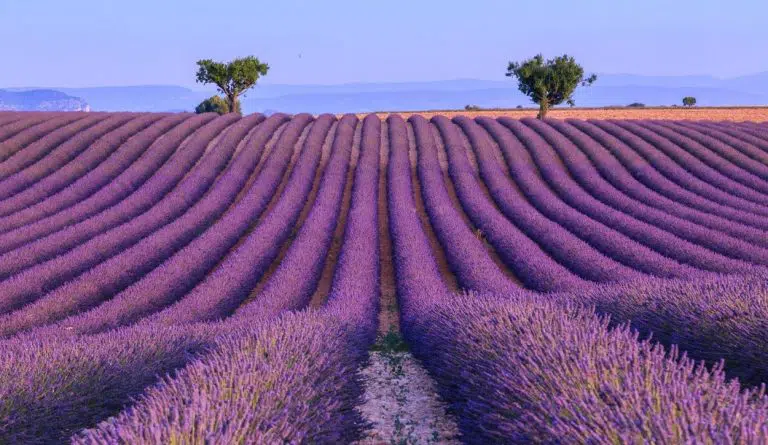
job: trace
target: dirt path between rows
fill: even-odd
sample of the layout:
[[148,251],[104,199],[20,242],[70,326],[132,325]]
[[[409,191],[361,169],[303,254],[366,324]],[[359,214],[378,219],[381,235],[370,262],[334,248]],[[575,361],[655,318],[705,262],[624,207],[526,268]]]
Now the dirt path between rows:
[[379,337],[366,365],[359,373],[364,385],[364,403],[356,408],[371,427],[357,444],[458,444],[458,429],[454,418],[447,414],[447,408],[438,395],[435,383],[418,361],[409,353],[400,333],[392,243],[390,237],[387,198],[388,183],[386,174],[389,156],[389,144],[386,121],[382,125],[382,140],[380,154],[380,168],[378,202],[379,224],[381,301],[379,316]]

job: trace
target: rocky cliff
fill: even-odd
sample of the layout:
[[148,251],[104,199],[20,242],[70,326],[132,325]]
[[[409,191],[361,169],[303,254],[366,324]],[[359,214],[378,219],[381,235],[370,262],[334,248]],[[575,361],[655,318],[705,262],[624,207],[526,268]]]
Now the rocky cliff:
[[29,111],[90,111],[90,107],[87,102],[80,98],[69,95],[55,90],[37,89],[38,90],[14,91],[0,90],[0,110]]

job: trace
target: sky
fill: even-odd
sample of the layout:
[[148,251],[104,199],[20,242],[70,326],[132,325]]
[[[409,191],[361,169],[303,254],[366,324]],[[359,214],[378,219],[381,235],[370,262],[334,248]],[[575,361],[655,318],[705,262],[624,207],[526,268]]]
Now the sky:
[[277,0],[263,1],[189,0],[0,0],[0,87],[71,87],[162,84],[195,87],[196,60],[206,58],[223,61],[252,54],[271,66],[268,75],[260,82],[274,84],[327,84],[442,80],[464,78],[503,80],[508,62],[543,53],[546,58],[566,53],[575,57],[588,73],[627,73],[645,75],[682,75],[697,74],[730,77],[768,71],[768,1],[762,0],[554,0],[546,1],[488,0],[459,1],[445,0],[325,0],[321,1]]

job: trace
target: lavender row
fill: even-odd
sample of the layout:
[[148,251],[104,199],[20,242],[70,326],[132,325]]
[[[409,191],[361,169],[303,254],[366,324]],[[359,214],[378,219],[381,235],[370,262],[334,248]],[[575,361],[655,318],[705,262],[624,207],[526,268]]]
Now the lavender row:
[[585,191],[576,181],[567,174],[553,148],[538,134],[520,122],[500,117],[499,122],[506,126],[526,145],[548,185],[556,190],[560,197],[570,205],[598,221],[617,230],[668,257],[689,265],[705,270],[724,272],[733,272],[748,266],[745,263],[727,258],[684,240],[657,227],[641,221],[604,204]]
[[[220,218],[203,233],[143,277],[102,304],[89,311],[69,317],[46,330],[68,335],[99,332],[134,323],[143,317],[157,312],[182,297],[206,276],[237,242],[266,208],[287,168],[293,149],[303,130],[311,119],[305,115],[292,120],[277,142],[275,150],[270,153],[262,171],[249,187],[245,195]],[[276,130],[284,121],[282,117],[264,122],[250,138],[240,155],[251,157],[251,163],[258,157]]]
[[688,277],[697,275],[696,269],[681,264],[651,249],[609,226],[591,218],[565,203],[559,196],[555,194],[539,175],[531,156],[521,142],[509,131],[494,119],[480,117],[475,120],[490,134],[501,150],[511,176],[530,202],[545,216],[588,243],[603,254],[622,264],[648,274],[663,277]]
[[[43,239],[0,257],[0,276],[16,274],[0,283],[0,312],[6,312],[35,300],[49,291],[136,243],[149,234],[180,216],[204,194],[227,164],[235,149],[237,140],[226,144],[220,143],[204,156],[198,165],[171,193],[154,200],[157,204],[137,217],[105,232],[97,231],[104,222],[102,218],[92,218],[76,226]],[[217,132],[237,118],[218,120],[203,129],[193,142],[201,151]],[[116,206],[111,209],[111,215],[122,216],[113,210],[131,206]],[[147,192],[154,198],[156,191],[147,188]]]
[[360,364],[357,355],[350,353],[347,326],[335,317],[310,311],[296,314],[288,314],[271,323],[242,328],[220,338],[203,359],[189,365],[173,377],[148,390],[136,405],[91,429],[72,437],[72,442],[78,444],[117,443],[205,443],[348,443],[355,439],[361,424],[353,409],[359,398],[359,391],[355,391],[356,368]]
[[701,164],[694,161],[688,162],[692,156],[666,139],[659,137],[650,131],[640,128],[641,135],[621,126],[617,122],[607,121],[589,120],[588,122],[604,130],[625,142],[651,162],[655,168],[672,181],[706,199],[762,217],[768,216],[768,211],[764,206],[744,198],[737,193],[732,193],[727,185],[723,186],[721,182],[723,178],[719,177],[712,178],[701,172]]
[[672,350],[638,339],[637,333],[625,327],[609,329],[607,320],[579,304],[563,304],[520,291],[502,298],[471,296],[448,298],[437,295],[421,296],[432,299],[432,305],[413,318],[412,335],[414,352],[432,373],[457,416],[464,441],[471,443],[550,443],[567,438],[576,443],[616,442],[683,443],[756,443],[768,440],[768,398],[763,393],[740,389],[739,383],[727,381],[718,366],[711,371]]
[[563,299],[581,302],[595,306],[598,312],[609,315],[616,323],[629,323],[644,336],[652,335],[653,340],[667,345],[677,345],[690,356],[715,366],[723,358],[727,375],[738,378],[743,384],[754,386],[768,383],[768,346],[764,340],[767,336],[765,321],[768,316],[768,270],[757,268],[754,273],[744,276],[725,276],[713,274],[694,281],[649,279],[609,286],[600,286],[590,292],[567,295]]
[[[62,166],[33,185],[27,187],[13,196],[0,202],[0,215],[3,215],[1,230],[5,227],[15,228],[21,225],[5,222],[11,219],[8,215],[21,211],[28,212],[29,208],[48,199],[61,190],[74,184],[87,187],[85,181],[78,181],[85,176],[101,179],[93,189],[97,189],[112,180],[114,176],[101,173],[104,169],[117,162],[127,155],[135,160],[152,141],[147,139],[143,146],[127,145],[131,149],[129,154],[121,146],[130,139],[137,141],[145,140],[143,131],[159,127],[154,123],[159,123],[164,132],[171,127],[161,124],[171,121],[180,122],[184,115],[175,115],[167,116],[148,114],[134,119],[116,129],[105,134],[91,144],[66,165],[60,159]],[[61,146],[73,143],[75,139],[81,139],[84,144],[88,133],[96,130],[96,126],[87,132],[80,133]],[[36,170],[41,166],[36,166]]]
[[667,123],[660,121],[654,121],[654,123],[671,129],[692,139],[710,149],[740,168],[760,178],[765,182],[768,178],[768,156],[760,149],[737,138],[733,138],[726,134],[713,130],[706,126],[680,122]]
[[331,155],[325,167],[319,189],[306,219],[274,273],[269,277],[264,287],[252,300],[237,311],[235,317],[246,317],[251,319],[270,318],[285,310],[297,310],[307,306],[318,284],[339,218],[344,191],[350,166],[350,159],[358,118],[354,115],[346,115],[338,122],[333,140]]
[[[19,193],[33,193],[39,190],[41,181],[48,181],[52,178],[60,177],[67,181],[66,176],[62,176],[61,172],[68,163],[82,154],[86,157],[93,157],[88,147],[104,135],[130,124],[140,118],[142,126],[146,126],[146,121],[154,119],[151,115],[144,116],[138,115],[128,115],[116,113],[94,125],[90,124],[86,127],[72,124],[72,132],[56,145],[50,145],[42,157],[25,166],[20,170],[0,181],[1,190],[0,195],[0,216],[4,216],[13,210],[13,202]],[[22,151],[19,155],[29,154],[33,152],[32,147]],[[112,153],[108,147],[101,156],[108,155]],[[19,160],[21,156],[17,155],[13,160]],[[86,125],[83,121],[80,125]],[[135,131],[141,127],[132,129]]]
[[514,289],[517,285],[504,275],[490,257],[482,244],[465,224],[450,198],[446,189],[441,168],[438,162],[437,149],[429,122],[420,116],[412,116],[409,120],[413,128],[418,154],[417,168],[427,214],[438,238],[445,251],[450,266],[462,287],[473,290],[502,292]]
[[[75,393],[66,392],[67,398],[62,397],[65,388],[51,387],[46,391],[37,385],[31,386],[37,405],[46,406],[59,399],[65,399],[60,403],[64,407],[56,413],[48,411],[37,417],[35,423],[27,426],[30,430],[41,429],[48,434],[59,433],[63,437],[66,432],[72,433],[73,427],[61,428],[70,425],[77,427],[90,425],[114,413],[145,387],[154,382],[154,378],[147,378],[185,364],[196,357],[189,354],[203,347],[207,350],[213,349],[216,338],[240,326],[252,325],[247,321],[237,324],[188,325],[181,329],[177,327],[170,330],[176,334],[172,336],[161,335],[169,328],[159,328],[153,324],[146,324],[136,327],[125,328],[94,336],[74,337],[71,344],[67,343],[58,351],[63,360],[76,360],[78,350],[94,348],[103,356],[113,352],[100,349],[101,339],[121,338],[111,345],[123,343],[134,344],[136,338],[152,338],[154,344],[150,351],[161,356],[163,360],[143,360],[143,349],[122,350],[120,354],[121,359],[117,364],[112,360],[98,360],[88,369],[77,368],[64,375],[65,386],[76,387]],[[46,379],[51,371],[43,366],[44,356],[34,355],[17,365],[30,367],[36,379]],[[83,400],[91,400],[85,421],[74,412]],[[27,337],[23,340],[6,340],[22,344],[35,341]],[[40,341],[50,341],[58,336],[42,336]],[[307,116],[295,118],[305,126]],[[325,132],[320,124],[315,131],[321,135]],[[173,361],[174,366],[160,366]],[[241,330],[237,338],[245,338]],[[317,152],[320,146],[315,142],[314,147]],[[177,339],[179,346],[170,343]],[[94,386],[102,385],[99,392]],[[99,365],[105,365],[106,369],[99,369]],[[281,332],[284,328],[280,327],[276,332]],[[328,338],[339,338],[335,334]],[[309,357],[312,363],[316,357]],[[41,427],[48,422],[49,427]]]
[[743,132],[747,133],[756,137],[763,140],[768,140],[768,127],[759,124],[754,122],[741,122],[735,125],[733,122],[729,122],[728,125],[733,125]]
[[[302,412],[308,421],[297,422],[297,418],[288,418],[290,425],[275,419],[275,403],[263,403],[258,417],[239,411],[233,412],[226,410],[226,402],[220,405],[228,419],[240,419],[244,413],[250,421],[261,421],[260,425],[277,424],[274,428],[256,431],[256,437],[271,441],[276,431],[285,434],[279,439],[338,440],[347,439],[361,422],[350,417],[359,389],[353,372],[359,366],[364,344],[357,338],[371,327],[362,329],[357,317],[364,316],[375,321],[375,313],[368,310],[369,305],[376,302],[378,272],[377,239],[367,229],[376,226],[376,175],[378,171],[378,142],[369,140],[377,133],[378,118],[367,117],[363,136],[362,151],[356,173],[349,222],[328,308],[320,315],[311,312],[283,317],[272,327],[254,326],[249,318],[237,323],[207,325],[228,333],[238,326],[250,326],[235,332],[238,339],[248,339],[248,345],[264,345],[270,361],[264,360],[261,355],[248,354],[251,363],[270,367],[281,373],[263,372],[252,373],[239,362],[232,368],[226,368],[231,352],[238,352],[239,348],[224,350],[213,347],[219,355],[207,364],[216,363],[216,372],[227,370],[227,374],[216,380],[225,384],[232,382],[231,377],[237,376],[239,387],[252,396],[271,380],[282,388],[292,388],[291,394],[306,394],[305,397],[270,397],[271,402],[285,401],[284,410],[293,410],[311,400],[315,401],[310,412]],[[127,385],[135,384],[153,363],[141,363],[141,350],[128,351],[121,346],[119,355],[136,369],[106,360],[90,360],[96,365],[87,370],[75,369],[63,375],[67,382],[87,382],[89,377],[94,384],[78,388],[82,392],[64,399],[54,386],[29,385],[37,400],[48,398],[49,402],[61,397],[65,408],[63,416],[47,412],[36,418],[37,429],[49,433],[61,430],[62,419],[83,426],[104,418],[110,413],[105,407],[110,401],[114,408],[127,398]],[[146,338],[150,332],[156,335],[153,353],[183,332],[191,334],[184,340],[194,346],[203,338],[215,338],[219,330],[188,325],[182,329],[173,328],[174,336],[163,335],[162,329],[147,327],[123,329],[106,335],[81,337],[77,343],[88,343],[92,348],[80,347],[92,353],[101,349],[95,339],[109,339],[122,336],[129,345],[135,337]],[[89,433],[90,440],[116,434],[126,439],[138,431],[127,428],[113,429],[114,420],[102,425],[99,431]],[[138,424],[140,434],[162,434],[167,426],[164,415],[171,414],[163,406],[157,414],[164,417],[161,422]],[[72,412],[78,401],[90,397],[97,410],[90,410],[85,421],[74,416]],[[186,418],[194,418],[194,411],[175,401],[169,407],[174,410],[182,409]],[[167,361],[179,358],[178,348],[167,347],[168,353],[157,352]],[[282,333],[288,333],[291,342],[275,341]],[[299,348],[300,354],[286,354],[283,348]],[[98,372],[94,369],[105,362],[111,367]],[[208,418],[217,414],[206,410],[201,413]],[[66,345],[67,353],[74,353],[74,347]],[[60,348],[56,358],[67,355]],[[232,337],[219,343],[226,347]],[[55,428],[41,428],[47,422]],[[298,329],[302,331],[300,335],[290,336]],[[189,369],[199,369],[203,361]],[[316,348],[307,347],[308,343],[318,344]],[[46,377],[35,374],[38,382]],[[178,432],[184,426],[172,425]],[[180,382],[176,379],[173,384],[177,389]],[[248,427],[251,422],[237,423]],[[291,368],[288,372],[284,357]],[[29,366],[29,357],[23,363]],[[120,375],[120,379],[108,378]]]
[[364,118],[362,126],[360,155],[355,170],[350,207],[347,217],[342,248],[336,267],[330,292],[323,310],[338,314],[353,325],[355,335],[359,340],[358,347],[367,350],[375,338],[378,320],[380,289],[380,271],[379,218],[378,210],[381,138],[381,120],[375,115],[369,115]]
[[[38,113],[8,113],[3,116],[2,126],[0,126],[0,143],[14,136],[24,130],[39,123],[52,120],[52,118],[56,117],[53,113],[42,112]],[[85,115],[78,113],[81,118]],[[8,153],[6,157],[11,155],[13,153]]]
[[[8,187],[13,192],[18,190],[17,182],[24,177],[22,171],[31,166],[68,141],[73,137],[104,121],[112,122],[126,120],[137,115],[117,113],[113,115],[107,114],[97,114],[83,118],[67,124],[47,134],[42,135],[12,156],[0,163],[0,184]],[[5,141],[4,145],[11,141]],[[9,195],[0,195],[5,197]]]
[[0,387],[0,397],[4,403],[0,405],[0,442],[33,444],[62,443],[75,432],[117,414],[131,399],[140,395],[145,388],[157,382],[158,376],[183,366],[211,347],[222,328],[215,326],[202,326],[184,329],[155,326],[141,329],[119,330],[99,335],[65,338],[46,337],[20,340],[0,340],[0,378],[4,382]]
[[[431,118],[441,134],[448,157],[448,170],[460,201],[470,219],[494,247],[501,258],[526,287],[543,292],[585,287],[587,283],[554,260],[537,244],[502,215],[482,190],[467,156],[459,130],[449,119],[443,116]],[[612,268],[599,273],[613,273],[616,280],[623,274],[629,277],[633,275],[642,276],[631,269],[622,267],[614,263]]]
[[222,260],[214,270],[210,273],[185,296],[172,305],[150,317],[143,319],[141,323],[179,324],[215,320],[229,316],[249,295],[278,254],[294,227],[309,195],[321,155],[322,147],[335,118],[326,114],[317,118],[310,129],[302,148],[299,158],[277,203],[255,228]]
[[768,216],[768,211],[764,206],[744,198],[724,187],[719,183],[718,178],[701,177],[697,172],[701,166],[686,164],[688,153],[677,147],[668,140],[656,136],[651,132],[641,128],[643,135],[637,134],[611,121],[605,121],[589,120],[588,122],[600,128],[627,143],[652,163],[654,167],[670,180],[706,199],[761,217]]
[[[678,169],[677,175],[672,173],[675,168],[673,162],[645,141],[614,125],[614,135],[590,122],[570,119],[566,122],[578,129],[599,143],[602,147],[610,152],[635,179],[646,185],[650,189],[677,203],[695,209],[755,228],[762,231],[768,229],[768,221],[756,214],[730,206],[717,199],[710,199],[705,190],[711,186],[697,179],[684,170]],[[680,212],[685,211],[669,206],[668,210]],[[701,218],[702,221],[710,221],[712,218]]]
[[[42,116],[27,120],[27,119],[15,122],[5,128],[3,138],[0,144],[0,163],[13,158],[20,150],[44,137],[69,124],[79,120],[90,118],[106,118],[107,114],[97,113],[74,113],[66,115],[58,115],[54,117]],[[9,173],[4,173],[0,178],[4,178]]]
[[[491,139],[476,122],[464,116],[453,118],[467,136],[478,162],[480,173],[494,201],[504,215],[554,259],[577,275],[585,279],[598,282],[612,282],[641,277],[642,274],[609,258],[566,230],[555,222],[545,217],[520,194],[506,172],[501,168],[492,151],[496,150]],[[466,169],[468,164],[466,156],[461,156],[456,159],[466,166],[460,168]]]
[[[0,254],[4,254],[21,246],[58,231],[62,232],[42,242],[43,250],[55,246],[63,251],[77,244],[77,238],[72,234],[89,225],[89,235],[79,239],[85,239],[131,218],[149,208],[177,183],[202,155],[208,141],[202,138],[204,129],[190,136],[206,123],[220,131],[224,121],[211,123],[213,116],[205,114],[189,118],[154,142],[141,159],[106,185],[97,190],[74,184],[58,194],[55,199],[49,199],[0,221],[0,227],[28,218],[37,218],[41,213],[49,216],[0,234]],[[35,246],[30,246],[29,250],[17,252],[16,258],[22,255],[32,256]],[[85,224],[75,225],[112,207],[116,206]],[[206,137],[213,137],[216,132],[209,132]],[[17,264],[13,259],[10,264]]]
[[690,151],[698,155],[707,151],[689,139],[677,136],[670,131],[662,128],[656,128],[650,129],[645,126],[626,121],[609,121],[620,126],[642,138],[664,153],[687,170],[702,180],[720,189],[729,194],[742,199],[758,206],[760,214],[765,214],[768,210],[765,206],[768,205],[768,197],[757,189],[736,180],[727,167],[720,164],[717,169],[704,162]]
[[[690,361],[667,356],[661,348],[637,341],[637,336],[626,329],[608,331],[606,322],[580,306],[567,305],[519,291],[501,298],[473,295],[463,297],[449,296],[441,286],[423,286],[429,282],[439,282],[439,273],[433,260],[393,233],[397,276],[404,332],[416,355],[422,359],[441,385],[442,392],[459,418],[464,440],[473,443],[550,441],[572,436],[583,442],[611,437],[617,440],[666,441],[742,439],[746,442],[768,436],[763,427],[768,409],[768,401],[750,402],[752,393],[739,393],[738,385],[725,383],[722,373],[695,368]],[[408,211],[403,214],[392,211],[394,228]],[[648,412],[659,412],[649,420],[656,423],[648,428]],[[682,437],[669,436],[669,431],[681,431]],[[664,416],[669,413],[681,411],[683,416]],[[407,158],[403,158],[402,167],[407,168]],[[671,383],[663,376],[674,375]],[[604,375],[614,375],[616,379],[605,379]],[[429,249],[425,239],[422,248]]]
[[[262,153],[264,146],[247,146],[238,152],[228,167],[203,196],[176,218],[165,218],[158,230],[140,239],[136,239],[135,244],[112,255],[105,255],[106,249],[101,250],[101,257],[96,261],[88,254],[70,259],[70,263],[81,263],[76,267],[82,267],[81,258],[91,263],[80,275],[70,274],[68,282],[56,287],[21,309],[0,318],[0,335],[10,335],[20,331],[48,324],[70,315],[85,311],[110,298],[142,277],[206,230],[220,217],[235,200],[250,176]],[[225,146],[231,146],[233,150],[245,140],[246,136],[261,120],[261,116],[246,117],[232,127],[222,139],[220,143]],[[106,241],[108,246],[127,241],[120,234]],[[168,209],[158,209],[155,216],[162,216]]]
[[[396,285],[399,298],[404,295],[415,295],[426,290],[447,293],[448,289],[442,279],[428,239],[418,215],[414,195],[414,186],[411,179],[411,166],[408,153],[409,144],[406,124],[399,115],[391,115],[387,118],[388,128],[389,148],[388,181],[389,187],[387,195],[390,227],[397,278]],[[399,299],[400,306],[411,302],[408,300]],[[404,309],[401,313],[405,314],[409,312]]]
[[[551,125],[528,119],[522,121],[545,139],[554,150],[552,154],[562,160],[567,170],[576,180],[581,187],[601,202],[625,214],[663,230],[696,245],[692,251],[696,255],[713,257],[709,260],[717,265],[717,271],[726,271],[742,267],[738,264],[714,263],[719,259],[706,250],[697,246],[702,246],[721,255],[758,264],[768,264],[768,250],[764,249],[742,240],[667,213],[645,204],[645,197],[639,192],[645,189],[639,184],[627,184],[625,194],[604,179],[586,156],[575,144],[585,151],[595,147],[597,143],[576,130],[553,122]],[[668,203],[673,207],[677,207],[676,203]],[[689,262],[700,267],[707,267],[695,263]]]
[[763,164],[768,164],[768,141],[762,139],[743,129],[737,125],[718,122],[697,121],[695,122],[682,122],[679,124],[690,128],[695,129],[705,134],[715,137],[724,142],[734,147],[752,159]]
[[16,113],[12,112],[0,112],[0,141],[4,139],[2,135],[4,134],[4,127],[18,121],[24,119],[25,115],[17,112]]
[[641,125],[669,139],[681,147],[691,152],[706,164],[725,176],[746,186],[765,193],[768,189],[768,183],[766,179],[768,175],[768,166],[756,162],[743,155],[733,147],[724,144],[716,139],[679,126],[669,125],[656,121],[640,121]]
[[[379,137],[379,119],[369,115],[363,123],[361,154],[356,172],[351,205],[342,252],[328,305],[318,312],[312,311],[283,316],[274,324],[263,324],[220,341],[215,352],[182,371],[179,376],[151,389],[136,407],[75,437],[75,443],[99,443],[105,441],[168,441],[171,437],[187,441],[205,440],[227,442],[247,441],[264,442],[350,442],[362,424],[352,409],[359,400],[361,389],[355,375],[375,332],[375,309],[378,290],[377,189]],[[199,435],[198,425],[204,425],[205,437]],[[224,418],[226,424],[238,426],[231,428],[222,428]],[[238,388],[234,394],[227,388]],[[253,323],[249,317],[242,322]]]
[[[640,219],[663,228],[684,238],[718,251],[718,243],[730,245],[726,250],[735,249],[741,254],[739,247],[732,245],[734,239],[749,249],[752,245],[744,242],[768,246],[765,231],[741,224],[728,218],[723,218],[693,209],[673,200],[669,199],[635,179],[609,151],[602,144],[568,123],[551,120],[546,123],[571,141],[564,146],[558,146],[558,151],[565,151],[575,162],[569,165],[569,170],[582,172],[577,178],[585,177],[584,181],[591,181],[591,177],[598,173],[609,182],[610,187],[601,179],[597,179],[604,184],[602,193],[594,193],[600,200]],[[698,242],[702,235],[706,237],[715,237],[714,245]],[[620,143],[614,138],[608,135],[603,141],[610,144]],[[572,148],[574,143],[580,151],[572,154],[567,152]],[[601,198],[604,192],[612,195],[611,199]],[[639,204],[627,206],[628,199]],[[702,232],[700,225],[710,229]],[[752,254],[759,259],[759,251]],[[594,168],[590,169],[587,162],[591,162]],[[678,219],[671,219],[663,214],[670,215]],[[720,234],[730,235],[720,239]],[[543,130],[546,135],[546,127],[538,127]],[[748,254],[743,258],[749,260]],[[595,182],[592,187],[599,185]],[[610,186],[616,187],[614,191]]]

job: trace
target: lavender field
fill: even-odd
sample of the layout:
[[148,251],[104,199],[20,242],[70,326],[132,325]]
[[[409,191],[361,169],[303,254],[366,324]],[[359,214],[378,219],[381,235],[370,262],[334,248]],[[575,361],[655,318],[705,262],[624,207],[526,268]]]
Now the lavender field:
[[74,443],[81,444],[390,443],[371,433],[377,426],[360,408],[370,397],[364,370],[386,338],[397,338],[424,369],[458,434],[411,435],[404,443],[768,443],[768,153],[768,124],[712,121],[533,119],[401,116],[216,114],[0,112],[0,444]]

